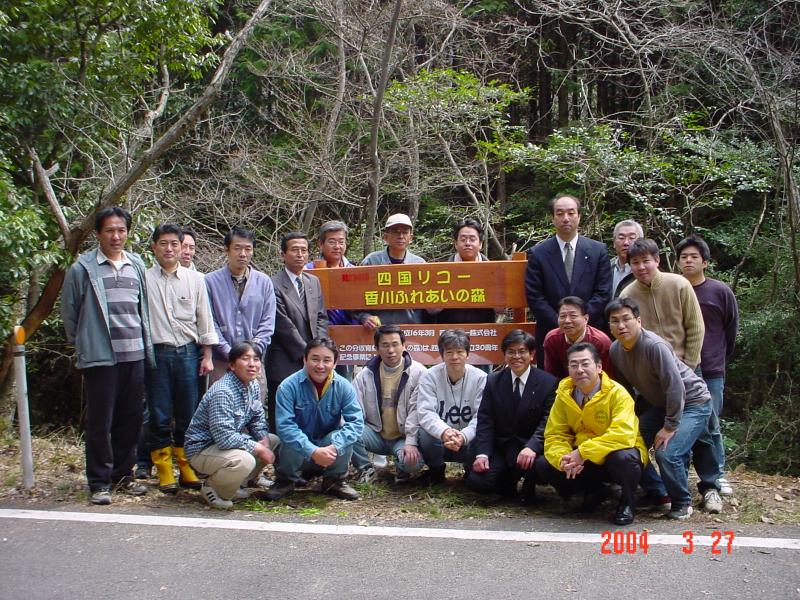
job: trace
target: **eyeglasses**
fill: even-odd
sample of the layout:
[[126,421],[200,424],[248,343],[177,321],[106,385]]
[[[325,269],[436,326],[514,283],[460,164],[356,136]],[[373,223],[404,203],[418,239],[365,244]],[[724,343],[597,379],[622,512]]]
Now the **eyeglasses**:
[[506,350],[505,355],[512,358],[519,357],[523,357],[530,354],[530,351],[526,348],[527,349],[515,350]]
[[618,326],[621,324],[626,324],[631,322],[635,320],[635,316],[628,315],[618,318],[613,318],[609,320],[610,326]]
[[581,361],[570,361],[568,364],[568,369],[573,370],[581,369],[586,370],[590,368],[594,363],[589,359]]

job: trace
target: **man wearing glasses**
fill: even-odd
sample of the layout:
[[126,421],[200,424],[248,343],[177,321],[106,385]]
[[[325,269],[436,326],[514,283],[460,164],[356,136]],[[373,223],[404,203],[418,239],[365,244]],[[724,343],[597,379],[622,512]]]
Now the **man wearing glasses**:
[[640,224],[633,220],[623,220],[616,224],[613,233],[613,243],[616,254],[611,260],[612,282],[612,299],[617,298],[622,291],[626,287],[634,281],[634,277],[629,263],[627,254],[629,246],[637,239],[644,237],[642,228]]
[[[467,485],[476,492],[486,494],[485,503],[490,504],[506,499],[514,499],[525,506],[535,501],[534,460],[544,452],[544,431],[558,382],[555,377],[532,366],[531,362],[535,348],[535,338],[523,330],[515,329],[507,334],[501,344],[507,368],[490,374],[487,379],[479,409],[474,447],[477,454],[467,479]],[[517,493],[517,483],[523,478],[522,490]]]

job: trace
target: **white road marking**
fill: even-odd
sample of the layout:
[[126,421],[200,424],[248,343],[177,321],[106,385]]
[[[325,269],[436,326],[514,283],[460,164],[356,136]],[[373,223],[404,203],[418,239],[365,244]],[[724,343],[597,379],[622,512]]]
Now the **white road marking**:
[[[95,513],[0,509],[0,518],[45,521],[59,521],[176,527],[226,529],[300,534],[435,538],[475,540],[526,542],[586,543],[599,545],[604,539],[600,533],[575,533],[427,528],[423,527],[336,525],[302,523],[266,522],[222,519],[141,515],[108,513]],[[744,547],[776,549],[800,550],[800,539],[734,536],[733,549]],[[686,546],[686,539],[681,535],[649,534],[647,542],[651,545]],[[694,535],[693,540],[695,546],[711,546],[714,542],[711,536]],[[717,546],[724,553],[727,547],[727,538],[723,535]]]

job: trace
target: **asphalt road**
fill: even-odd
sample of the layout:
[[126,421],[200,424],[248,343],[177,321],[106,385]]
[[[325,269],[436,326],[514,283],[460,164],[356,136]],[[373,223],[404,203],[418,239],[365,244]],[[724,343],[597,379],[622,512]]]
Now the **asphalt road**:
[[[684,544],[668,536],[650,545],[646,555],[638,546],[635,553],[614,554],[613,538],[604,555],[600,531],[571,531],[576,541],[558,541],[566,534],[552,523],[495,521],[469,525],[446,523],[447,531],[410,527],[369,529],[370,536],[355,527],[339,529],[307,523],[283,525],[284,531],[275,531],[277,519],[256,515],[223,515],[206,511],[185,516],[140,514],[146,524],[123,522],[140,516],[95,510],[78,513],[26,513],[22,519],[13,510],[0,510],[0,599],[224,599],[425,599],[599,599],[701,598],[800,599],[800,547],[796,528],[772,529],[770,536],[790,538],[771,548],[754,537],[758,530],[737,533],[728,555],[724,538],[719,545],[720,555],[712,555],[710,545],[696,545],[690,555],[683,552]],[[681,536],[682,525],[660,533]],[[482,536],[519,539],[459,539]],[[83,520],[99,518],[122,522],[95,522]]]

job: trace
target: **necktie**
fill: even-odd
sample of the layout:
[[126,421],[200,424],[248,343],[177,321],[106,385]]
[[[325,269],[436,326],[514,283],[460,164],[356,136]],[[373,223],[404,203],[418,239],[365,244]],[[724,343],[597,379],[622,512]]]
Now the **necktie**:
[[513,395],[516,405],[521,401],[521,378],[517,377],[515,379]]
[[295,280],[298,293],[301,302],[305,307],[306,303],[306,299],[304,285],[302,279],[302,275],[296,278]]
[[571,243],[566,243],[565,248],[564,265],[568,281],[571,283],[572,274],[574,261],[574,255]]

